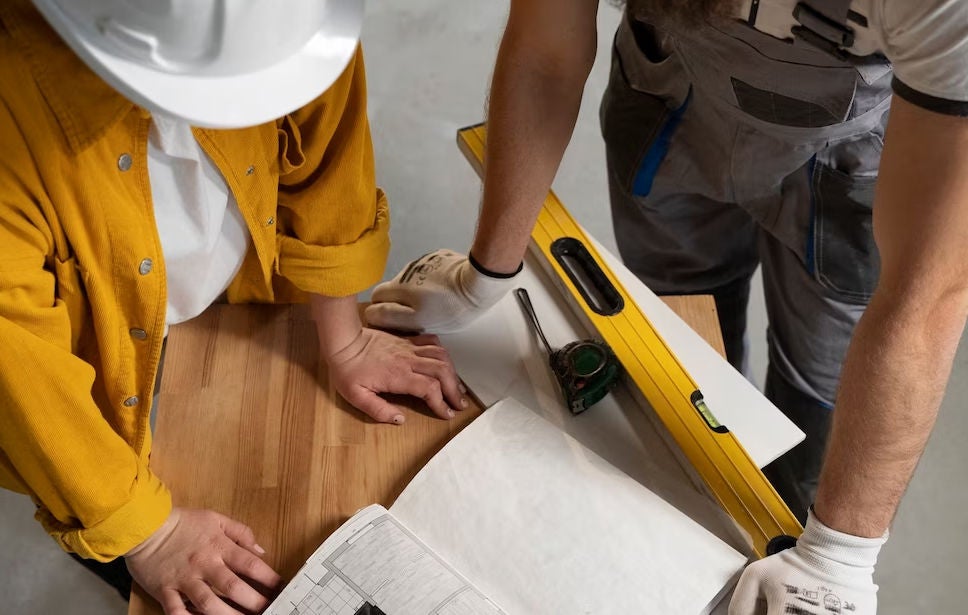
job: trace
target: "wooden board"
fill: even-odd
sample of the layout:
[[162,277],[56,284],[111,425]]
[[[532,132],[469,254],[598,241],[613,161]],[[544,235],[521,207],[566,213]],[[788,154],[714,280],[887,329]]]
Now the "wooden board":
[[[375,423],[332,392],[325,364],[319,364],[315,327],[305,306],[214,306],[196,319],[171,328],[163,373],[151,467],[171,489],[176,506],[213,509],[252,526],[259,544],[267,550],[266,559],[282,576],[289,579],[324,539],[358,509],[375,502],[389,507],[413,476],[450,439],[482,411],[476,403],[449,422],[435,417],[417,402],[399,398],[408,419],[402,426]],[[664,297],[665,301],[722,354],[723,345],[713,300],[710,296]],[[162,614],[161,608],[137,586],[132,594],[128,615]]]

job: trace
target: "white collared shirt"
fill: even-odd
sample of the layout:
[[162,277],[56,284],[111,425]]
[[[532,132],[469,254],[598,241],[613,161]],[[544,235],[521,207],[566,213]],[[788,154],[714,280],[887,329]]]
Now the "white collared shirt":
[[161,242],[167,276],[167,301],[166,324],[171,325],[188,320],[200,314],[224,292],[241,266],[251,240],[250,235],[236,201],[218,170],[196,141],[189,125],[185,121],[154,114],[148,141],[148,167],[155,218]]

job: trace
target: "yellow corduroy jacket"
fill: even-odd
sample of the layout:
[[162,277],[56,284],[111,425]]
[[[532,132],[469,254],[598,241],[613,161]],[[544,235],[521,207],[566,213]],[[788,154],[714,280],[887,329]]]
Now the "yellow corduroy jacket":
[[[64,549],[104,562],[128,551],[157,529],[171,511],[170,494],[148,466],[150,446],[149,412],[165,322],[166,290],[165,268],[153,212],[146,155],[150,116],[106,85],[72,53],[26,0],[5,0],[0,7],[0,437],[0,486],[29,494],[38,506],[37,518]],[[346,297],[370,286],[382,276],[389,247],[387,204],[375,184],[373,155],[367,118],[363,60],[359,51],[338,81],[316,101],[272,123],[241,130],[193,130],[198,142],[220,171],[236,199],[254,241],[227,293],[230,302],[290,301],[307,292]]]

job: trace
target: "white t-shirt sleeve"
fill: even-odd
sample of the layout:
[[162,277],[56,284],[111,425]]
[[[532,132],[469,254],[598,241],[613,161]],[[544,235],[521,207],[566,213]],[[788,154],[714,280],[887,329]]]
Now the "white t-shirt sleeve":
[[968,115],[968,0],[881,0],[881,14],[882,52],[893,64],[895,78],[894,87],[896,93],[910,102],[932,110],[955,115]]

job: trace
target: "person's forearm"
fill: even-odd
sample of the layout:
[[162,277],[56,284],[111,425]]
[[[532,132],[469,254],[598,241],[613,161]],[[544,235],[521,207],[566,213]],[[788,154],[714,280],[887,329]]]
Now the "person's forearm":
[[505,33],[498,56],[490,93],[483,202],[478,226],[471,252],[486,269],[501,273],[510,273],[517,269],[525,253],[533,226],[574,129],[585,81],[594,58],[594,50],[565,54],[552,61],[528,45],[526,33],[517,32],[512,21]]
[[844,364],[828,448],[815,502],[815,512],[823,523],[842,532],[865,537],[880,537],[889,526],[934,424],[965,321],[964,300],[955,293],[930,299],[894,296],[884,292],[875,295],[857,327]]
[[356,296],[334,298],[313,294],[310,298],[310,304],[312,317],[315,322],[319,339],[321,358],[327,360],[341,350],[347,347],[358,338],[362,330],[358,302]]

